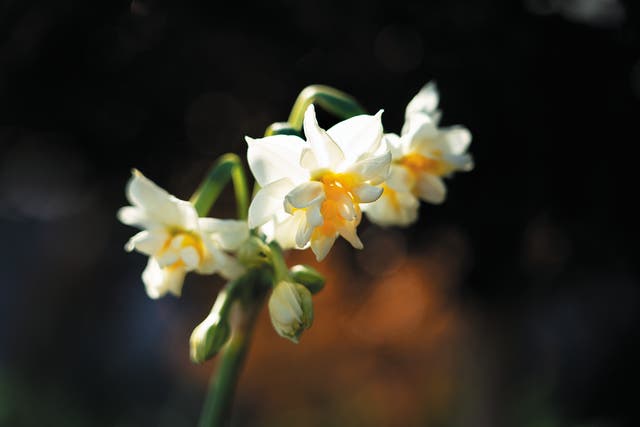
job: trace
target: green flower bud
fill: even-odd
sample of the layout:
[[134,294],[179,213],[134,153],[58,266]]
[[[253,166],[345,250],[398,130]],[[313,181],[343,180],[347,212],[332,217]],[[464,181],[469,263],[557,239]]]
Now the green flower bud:
[[268,303],[269,311],[273,327],[279,335],[292,341],[297,343],[303,331],[311,327],[313,320],[313,314],[312,297],[311,293],[307,288],[300,284],[286,281],[281,281],[274,287]]
[[224,319],[220,317],[220,311],[215,303],[211,313],[193,331],[190,338],[190,356],[192,361],[196,363],[202,363],[216,355],[229,338],[230,334],[230,328],[228,322]]
[[316,270],[306,265],[295,265],[290,270],[291,276],[294,281],[303,285],[314,295],[324,288],[325,282],[325,278]]

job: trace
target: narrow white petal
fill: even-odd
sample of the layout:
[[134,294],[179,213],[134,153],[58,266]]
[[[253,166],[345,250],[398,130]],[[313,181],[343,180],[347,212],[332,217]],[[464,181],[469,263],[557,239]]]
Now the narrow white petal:
[[381,121],[382,109],[375,115],[360,115],[343,121],[338,123],[327,131],[328,135],[338,144],[349,163],[357,161],[364,155],[375,152],[378,148],[381,142],[383,134],[383,129]]
[[296,185],[288,178],[284,178],[267,185],[258,192],[251,203],[248,214],[248,225],[251,230],[267,222],[279,211],[283,210],[283,204],[285,195]]
[[358,198],[359,203],[370,203],[376,201],[380,197],[383,192],[383,188],[380,186],[374,186],[367,184],[363,184],[353,189],[354,193]]
[[212,239],[219,243],[223,249],[231,251],[237,250],[249,237],[249,229],[246,221],[234,220],[226,220],[211,218],[199,218],[199,225],[202,232],[209,234]]
[[146,214],[144,210],[137,207],[131,206],[127,206],[119,209],[117,216],[118,220],[126,225],[135,226],[144,226],[151,221]]
[[317,261],[322,261],[326,256],[333,245],[338,235],[330,236],[326,236],[322,235],[321,237],[315,238],[311,240],[311,248],[316,257]]
[[147,266],[142,274],[142,277],[148,296],[154,300],[170,293],[180,297],[186,273],[183,268],[161,268],[157,261],[153,258],[149,258]]
[[423,200],[435,204],[439,204],[443,202],[446,196],[446,188],[441,178],[428,174],[421,174],[418,179],[417,186],[418,195]]
[[325,197],[324,188],[323,184],[317,181],[308,181],[297,186],[286,195],[285,199],[289,204],[295,208],[304,208],[322,201]]
[[317,227],[323,224],[324,220],[321,212],[321,208],[322,204],[318,202],[318,204],[311,206],[307,209],[306,214],[307,220],[312,227]]
[[311,225],[305,217],[299,224],[296,233],[295,242],[296,240],[296,246],[300,248],[304,247],[309,241],[314,228]]
[[306,142],[297,136],[287,135],[275,135],[259,139],[246,138],[247,142],[249,146],[247,156],[249,166],[253,174],[260,186],[264,187],[271,183],[284,178],[288,178],[296,182],[302,182],[308,179],[309,172],[300,165],[300,160],[303,149],[309,145]]
[[348,221],[353,221],[357,216],[353,203],[348,202],[350,203],[340,203],[338,206],[339,212],[342,218],[343,218]]
[[357,235],[356,228],[354,225],[349,224],[342,227],[338,230],[340,235],[344,238],[356,249],[363,249],[363,245],[361,241]]
[[305,112],[303,124],[305,136],[312,149],[318,166],[323,168],[335,166],[342,162],[345,158],[343,152],[338,144],[332,139],[328,133],[319,126],[316,117],[314,105],[310,104]]
[[409,103],[406,108],[405,115],[407,118],[417,113],[422,113],[430,115],[436,111],[439,101],[439,96],[436,84],[433,81],[426,84]]
[[169,235],[164,229],[157,229],[155,230],[143,230],[132,237],[126,244],[125,249],[129,252],[135,249],[140,252],[151,256],[161,249],[169,237]]

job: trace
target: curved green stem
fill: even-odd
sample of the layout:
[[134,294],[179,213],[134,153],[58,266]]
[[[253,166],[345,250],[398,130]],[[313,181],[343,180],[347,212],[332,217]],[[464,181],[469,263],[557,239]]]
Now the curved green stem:
[[237,207],[237,214],[239,219],[247,219],[249,198],[248,186],[244,168],[240,159],[237,155],[230,153],[222,156],[217,160],[210,170],[207,176],[200,185],[192,197],[191,200],[200,216],[206,216],[224,188],[231,178],[233,182]]
[[331,87],[322,85],[311,85],[302,90],[295,102],[290,114],[288,121],[292,129],[299,131],[302,127],[304,115],[307,108],[310,104],[315,103],[331,113],[343,119],[345,119],[362,114],[366,114],[366,110],[351,96],[341,91]]

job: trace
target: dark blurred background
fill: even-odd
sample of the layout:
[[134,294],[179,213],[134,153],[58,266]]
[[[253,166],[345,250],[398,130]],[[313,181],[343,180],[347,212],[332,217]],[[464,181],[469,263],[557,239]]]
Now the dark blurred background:
[[[639,379],[638,324],[639,316],[637,174],[637,126],[640,119],[640,3],[633,0],[492,0],[400,2],[274,1],[253,5],[242,2],[182,1],[35,2],[3,0],[0,5],[0,426],[193,426],[196,422],[213,362],[197,367],[188,360],[188,339],[193,327],[207,314],[222,280],[189,275],[182,298],[148,299],[139,276],[147,260],[140,254],[126,254],[122,247],[135,230],[118,223],[114,214],[125,202],[124,187],[133,166],[179,197],[188,198],[213,160],[225,152],[245,153],[244,135],[259,137],[271,122],[285,120],[298,92],[309,83],[326,83],[355,95],[372,113],[383,107],[386,131],[399,132],[407,102],[430,79],[438,82],[445,125],[462,124],[471,129],[476,170],[449,180],[449,199],[441,206],[422,205],[420,221],[409,229],[381,229],[365,222],[359,230],[366,248],[358,253],[341,241],[320,266],[306,253],[291,253],[291,262],[310,262],[329,276],[328,287],[315,298],[316,322],[296,346],[276,336],[264,311],[239,389],[234,426],[262,426],[613,427],[634,425]],[[226,191],[214,215],[233,216],[232,195]],[[336,119],[321,113],[320,124],[328,128]]]

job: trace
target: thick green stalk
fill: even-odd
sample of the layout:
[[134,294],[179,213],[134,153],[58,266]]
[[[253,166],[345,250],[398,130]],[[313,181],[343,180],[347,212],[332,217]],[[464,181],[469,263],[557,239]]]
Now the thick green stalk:
[[243,283],[245,289],[238,289],[244,294],[235,301],[230,314],[230,318],[232,333],[231,337],[221,352],[218,368],[212,378],[203,408],[198,427],[221,427],[229,425],[234,394],[245,358],[248,351],[253,330],[259,313],[265,298],[266,283],[271,281],[265,278],[266,272],[255,270],[252,278]]
[[248,186],[243,166],[239,157],[235,154],[229,153],[220,157],[212,167],[207,175],[192,197],[191,200],[200,216],[206,216],[224,188],[230,179],[233,181],[236,200],[238,219],[247,219],[248,205],[249,201]]
[[200,420],[199,427],[221,427],[229,424],[233,398],[240,373],[248,350],[252,332],[262,303],[262,299],[251,302],[247,306],[240,308],[242,318],[238,322],[229,341],[226,345],[221,356],[217,373],[211,382],[210,387]]

